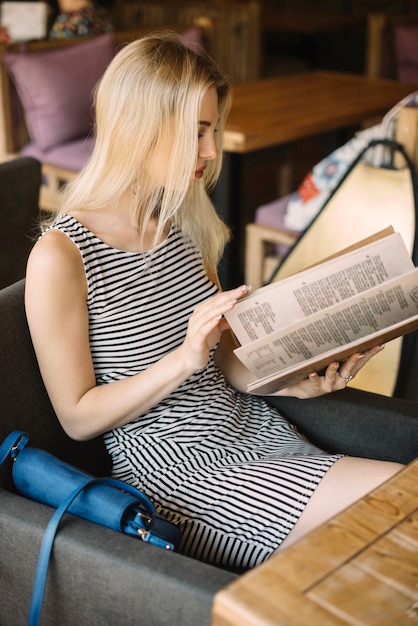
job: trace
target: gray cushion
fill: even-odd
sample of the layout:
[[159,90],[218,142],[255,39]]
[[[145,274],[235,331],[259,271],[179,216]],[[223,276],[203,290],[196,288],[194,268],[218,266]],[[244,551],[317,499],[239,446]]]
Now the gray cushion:
[[[209,626],[213,599],[216,592],[237,578],[234,574],[171,552],[163,550],[81,519],[68,515],[62,523],[54,546],[41,618],[41,626],[106,626],[174,626]],[[0,586],[1,608],[0,623],[24,626],[27,618],[38,553],[44,530],[53,510],[0,489]]]

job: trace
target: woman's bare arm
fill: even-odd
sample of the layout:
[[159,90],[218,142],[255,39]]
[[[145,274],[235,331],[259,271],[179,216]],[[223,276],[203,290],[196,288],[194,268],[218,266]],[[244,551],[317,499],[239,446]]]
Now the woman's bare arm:
[[219,294],[207,302],[197,306],[190,319],[186,338],[183,344],[141,373],[113,383],[97,386],[90,349],[88,332],[87,287],[83,265],[77,248],[62,232],[51,230],[38,241],[30,256],[27,269],[25,302],[28,321],[33,343],[44,382],[51,401],[64,430],[75,439],[87,439],[129,422],[144,413],[174,390],[191,375],[206,364],[210,351],[219,340],[220,334],[219,325],[223,314],[233,306],[240,293],[239,289]]

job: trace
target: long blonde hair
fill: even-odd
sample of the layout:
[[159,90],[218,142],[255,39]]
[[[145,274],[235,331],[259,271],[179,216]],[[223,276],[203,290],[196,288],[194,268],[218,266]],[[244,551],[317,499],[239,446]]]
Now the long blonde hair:
[[[176,33],[158,32],[132,42],[117,53],[104,74],[94,94],[96,122],[96,137],[94,150],[86,166],[66,188],[63,193],[60,213],[100,208],[109,203],[116,204],[128,189],[132,189],[132,213],[140,233],[144,233],[150,219],[157,218],[156,240],[160,238],[168,222],[176,224],[201,250],[207,272],[212,276],[229,236],[229,230],[217,214],[208,195],[218,179],[221,168],[223,130],[230,106],[230,87],[227,79],[212,58],[203,51],[196,53],[185,45]],[[220,119],[216,139],[218,156],[208,162],[203,179],[190,184],[195,167],[198,149],[198,122],[202,98],[211,86],[217,90]],[[147,174],[146,164],[165,142],[170,137],[170,151],[164,182],[157,187]]]

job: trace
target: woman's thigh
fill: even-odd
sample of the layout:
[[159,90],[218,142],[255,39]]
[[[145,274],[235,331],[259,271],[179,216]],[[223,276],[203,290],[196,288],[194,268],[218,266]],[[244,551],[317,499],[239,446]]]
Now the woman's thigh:
[[301,537],[361,498],[387,480],[403,468],[403,464],[353,457],[343,457],[334,463],[319,484],[298,521],[290,533],[278,548],[286,547]]

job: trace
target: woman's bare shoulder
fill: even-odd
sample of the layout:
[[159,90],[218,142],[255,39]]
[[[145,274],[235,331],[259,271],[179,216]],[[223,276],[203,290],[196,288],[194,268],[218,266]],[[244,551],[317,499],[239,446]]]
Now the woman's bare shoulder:
[[61,293],[64,289],[68,293],[76,291],[85,295],[86,282],[83,264],[78,247],[63,233],[56,229],[50,229],[41,236],[33,247],[28,260],[26,271],[26,292],[32,284],[38,294],[43,292],[45,296],[50,295],[52,291]]
[[62,232],[56,229],[50,229],[42,234],[33,247],[29,257],[28,266],[37,265],[45,265],[49,266],[57,264],[72,264],[80,260],[80,254],[75,244]]

